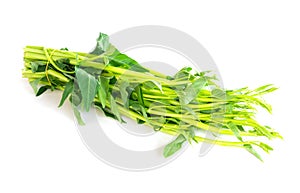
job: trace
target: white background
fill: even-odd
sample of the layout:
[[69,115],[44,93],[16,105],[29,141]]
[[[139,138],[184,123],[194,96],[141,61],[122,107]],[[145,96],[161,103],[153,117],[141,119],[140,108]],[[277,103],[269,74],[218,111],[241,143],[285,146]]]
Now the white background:
[[[299,146],[300,129],[299,124],[299,91],[300,37],[300,5],[295,1],[264,1],[260,0],[244,1],[175,1],[91,1],[87,0],[83,1],[15,1],[1,1],[0,12],[1,27],[0,46],[1,59],[0,80],[1,87],[0,166],[0,192],[133,192],[275,192],[280,191],[299,192]],[[139,173],[122,171],[106,165],[93,156],[83,144],[76,130],[70,109],[67,105],[60,109],[56,108],[59,101],[59,94],[52,93],[36,98],[26,80],[21,78],[22,60],[22,48],[28,44],[41,45],[58,48],[67,47],[73,50],[90,51],[100,30],[109,34],[125,28],[144,24],[166,25],[186,32],[200,41],[208,50],[217,64],[227,88],[236,88],[248,85],[253,87],[268,83],[275,83],[280,89],[266,98],[274,107],[274,115],[262,117],[261,121],[269,124],[275,128],[284,136],[284,141],[276,140],[271,143],[275,149],[270,155],[263,154],[265,162],[261,163],[243,150],[219,147],[214,147],[205,157],[198,157],[198,147],[193,146],[174,162],[157,170]]]

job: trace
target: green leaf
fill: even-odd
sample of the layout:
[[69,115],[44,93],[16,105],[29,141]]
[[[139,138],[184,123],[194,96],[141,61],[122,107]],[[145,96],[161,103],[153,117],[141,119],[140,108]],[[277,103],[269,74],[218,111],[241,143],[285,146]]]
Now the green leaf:
[[256,152],[252,146],[253,145],[247,144],[245,144],[243,145],[245,149],[257,158],[261,161],[263,162],[263,161],[260,155]]
[[66,48],[61,48],[60,50],[68,51],[68,48],[64,47]]
[[103,59],[104,64],[107,65],[109,64],[109,60],[107,56],[104,56]]
[[225,105],[225,112],[230,114],[230,112],[231,114],[234,108],[232,103],[229,103]]
[[64,103],[67,98],[71,93],[73,90],[74,86],[74,82],[72,80],[70,81],[65,85],[64,92],[63,92],[61,100],[58,107],[61,107]]
[[138,64],[133,64],[135,65],[131,65],[129,69],[133,71],[140,72],[144,72],[142,73],[147,72],[148,72],[150,71]]
[[252,102],[260,106],[265,109],[270,113],[272,113],[272,109],[271,105],[270,105],[263,101],[257,98],[250,96],[246,96],[252,100],[251,102]]
[[85,124],[78,109],[77,108],[73,103],[72,105],[74,114],[76,118],[79,125],[85,125]]
[[31,62],[30,65],[31,65],[31,69],[33,73],[37,72],[39,65],[38,66],[37,62]]
[[74,90],[69,98],[69,101],[76,106],[80,105],[82,98],[79,92],[78,91],[80,90],[75,89],[75,84],[74,86]]
[[31,71],[34,73],[36,72],[40,72],[45,70],[45,68],[46,64],[44,62],[40,61],[33,61],[35,62],[30,62]]
[[33,89],[35,94],[37,94],[38,90],[38,85],[41,79],[35,79],[35,80],[30,82],[30,84]]
[[273,150],[273,148],[272,147],[262,142],[260,142],[259,145],[265,152],[270,153],[268,152]]
[[181,104],[185,105],[188,104],[195,99],[202,88],[206,85],[207,81],[205,78],[199,78],[191,84],[187,86],[183,92],[177,92],[179,93],[179,97]]
[[43,86],[39,88],[36,94],[36,96],[39,96],[52,87],[47,85],[45,86]]
[[191,127],[188,127],[188,130],[184,130],[180,131],[180,132],[191,145],[192,141],[193,139],[194,141],[195,134],[195,130],[197,130],[197,128],[193,126],[189,126]]
[[237,138],[238,139],[241,141],[243,141],[241,135],[240,137],[239,129],[234,123],[230,122],[227,124],[227,126],[234,134]]
[[250,92],[252,96],[254,96],[266,94],[274,91],[278,89],[279,88],[274,87],[274,85],[272,84],[268,84],[263,86],[262,86],[254,90],[249,92],[249,94]]
[[97,88],[98,94],[98,98],[102,106],[102,108],[105,108],[106,104],[106,100],[108,95],[109,83],[110,79],[105,77],[100,76],[98,79],[98,90]]
[[120,54],[119,50],[115,49],[117,48],[111,44],[110,44],[108,48],[107,49],[106,51],[105,49],[105,56],[111,56],[115,55]]
[[[111,112],[111,109],[105,108],[101,108],[103,107],[99,106],[99,102],[98,104],[96,103],[98,105],[95,105],[96,108],[105,114],[105,116],[109,117],[113,119],[118,120],[115,115]],[[127,123],[122,119],[121,119],[121,123]]]
[[119,122],[123,122],[119,111],[117,106],[117,102],[116,104],[115,100],[111,94],[109,95],[110,97],[110,105],[111,111],[115,117]]
[[56,60],[55,63],[59,68],[65,70],[70,64],[70,59],[68,58],[63,58]]
[[225,91],[218,88],[214,89],[212,91],[212,96],[216,97],[218,99],[226,100],[226,92]]
[[89,111],[90,108],[93,101],[95,97],[96,91],[97,81],[94,76],[91,75],[87,73],[87,72],[80,68],[76,68],[76,76],[81,94],[82,96],[82,104],[83,108],[87,111]]
[[237,126],[240,131],[245,132],[245,130],[243,126],[239,125],[237,125]]
[[147,81],[143,83],[144,87],[147,89],[152,89],[156,87],[162,92],[160,93],[163,93],[162,86],[159,82],[152,80],[148,81]]
[[143,107],[145,106],[140,105],[138,102],[134,101],[130,101],[130,108],[132,109],[141,115],[146,119],[146,122],[148,122],[148,115],[145,108]]
[[145,121],[137,118],[137,120],[136,118],[137,124],[145,124]]
[[124,80],[120,83],[120,88],[119,88],[120,90],[121,98],[124,105],[124,107],[128,108],[129,104],[129,102],[128,93],[126,89],[128,89],[126,88],[130,86],[128,85],[130,85],[128,81]]
[[179,125],[180,123],[180,121],[175,118],[173,118],[169,117],[168,119],[167,117],[167,123],[170,123]]
[[129,57],[125,54],[119,53],[119,54],[113,57],[112,60],[113,61],[116,63],[121,65],[122,66],[129,66],[127,67],[139,64],[136,61]]
[[109,47],[110,45],[109,40],[109,36],[107,34],[101,33],[100,33],[98,38],[97,39],[97,43],[95,49],[90,53],[96,55],[100,55],[106,51]]
[[184,105],[181,107],[189,113],[189,114],[193,116],[195,120],[199,120],[199,118],[195,111],[191,108],[186,105]]
[[189,80],[191,75],[190,71],[193,69],[190,67],[185,67],[183,68],[177,72],[174,76],[174,79],[187,80]]
[[186,137],[185,139],[184,135],[180,134],[174,141],[165,146],[163,155],[165,156],[163,157],[168,157],[172,155],[180,149],[181,149],[183,143],[186,142]]
[[109,56],[110,61],[110,65],[118,67],[123,67],[121,68],[129,69],[133,71],[142,72],[148,72],[150,71],[146,69],[133,59],[126,55],[121,53],[118,53],[118,54],[111,56]]
[[138,101],[140,105],[144,106],[144,104],[143,93],[140,85],[139,85],[135,87],[135,89],[137,96]]

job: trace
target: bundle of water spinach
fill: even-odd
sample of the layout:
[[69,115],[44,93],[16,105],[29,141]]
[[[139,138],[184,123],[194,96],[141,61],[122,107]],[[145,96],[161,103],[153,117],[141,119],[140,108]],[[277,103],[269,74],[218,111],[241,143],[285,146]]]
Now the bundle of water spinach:
[[226,90],[218,86],[216,78],[208,72],[194,72],[189,66],[180,70],[174,75],[168,76],[142,66],[133,59],[122,53],[109,42],[109,36],[100,32],[95,49],[90,53],[74,52],[63,49],[54,49],[36,46],[25,46],[24,51],[24,68],[22,72],[23,77],[27,78],[37,97],[48,90],[63,90],[59,108],[68,98],[72,105],[79,124],[85,124],[80,115],[80,110],[89,111],[92,106],[102,111],[105,115],[124,123],[123,116],[136,120],[138,124],[145,124],[157,131],[173,135],[177,137],[174,141],[165,146],[163,155],[167,157],[172,155],[180,149],[184,143],[202,142],[215,144],[223,146],[244,148],[260,160],[262,160],[256,148],[258,148],[268,153],[272,148],[261,140],[281,138],[280,134],[268,126],[261,125],[254,119],[257,112],[257,107],[261,107],[271,113],[271,106],[260,97],[277,89],[272,85],[265,85],[252,90],[246,87],[234,90]]

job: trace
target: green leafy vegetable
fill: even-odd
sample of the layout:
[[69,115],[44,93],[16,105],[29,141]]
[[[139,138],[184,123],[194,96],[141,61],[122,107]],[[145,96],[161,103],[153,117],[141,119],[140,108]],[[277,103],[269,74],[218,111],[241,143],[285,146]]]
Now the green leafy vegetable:
[[[73,52],[66,49],[54,49],[37,46],[26,46],[24,50],[24,64],[23,77],[27,78],[37,97],[47,90],[63,90],[59,106],[62,106],[68,97],[71,103],[76,119],[80,125],[84,124],[79,109],[89,111],[92,106],[104,112],[105,115],[123,123],[123,115],[135,120],[140,124],[145,124],[157,131],[178,137],[165,147],[163,155],[167,157],[177,152],[185,142],[208,143],[229,147],[236,147],[245,149],[260,160],[262,159],[255,149],[259,148],[267,153],[274,149],[259,140],[263,137],[267,139],[282,138],[280,134],[270,127],[258,123],[255,118],[259,106],[271,113],[272,107],[262,99],[262,95],[275,91],[277,88],[270,84],[262,86],[252,90],[247,87],[234,90],[226,90],[218,85],[215,75],[207,71],[193,73],[192,67],[184,67],[171,77],[141,66],[137,61],[122,53],[110,43],[108,35],[100,33],[95,49],[91,53]],[[210,138],[204,133],[211,133],[216,138]]]

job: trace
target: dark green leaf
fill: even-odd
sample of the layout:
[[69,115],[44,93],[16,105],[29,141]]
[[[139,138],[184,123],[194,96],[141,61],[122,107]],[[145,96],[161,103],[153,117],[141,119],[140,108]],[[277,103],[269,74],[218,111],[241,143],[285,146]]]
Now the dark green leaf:
[[32,72],[41,72],[41,69],[45,69],[45,65],[46,65],[44,62],[40,61],[33,61],[35,62],[30,62],[30,64]]
[[114,85],[117,81],[116,77],[114,75],[112,78],[111,76],[109,83],[110,85]]
[[109,110],[111,109],[105,108],[101,109],[103,110],[103,112],[105,115],[106,116],[114,119],[117,120],[116,116]]
[[137,119],[137,123],[140,124],[144,124],[146,122],[140,119]]
[[55,62],[57,66],[61,69],[65,70],[66,68],[70,63],[70,59],[66,58],[62,58],[55,61]]
[[245,132],[245,128],[244,130],[243,126],[239,125],[237,125],[238,129],[243,132]]
[[61,48],[60,50],[68,51],[68,48],[64,47],[66,48]]
[[143,93],[141,88],[139,84],[138,86],[135,87],[135,89],[137,96],[138,101],[140,104],[140,105],[144,106],[144,102]]
[[184,135],[180,134],[174,141],[165,146],[163,155],[165,156],[163,157],[168,157],[172,155],[180,149],[181,149],[183,143],[186,142],[186,137],[185,139]]
[[39,96],[52,87],[47,85],[45,86],[43,86],[39,88],[36,94],[36,96]]
[[180,123],[180,121],[174,118],[169,117],[168,119],[167,117],[167,123],[170,123],[179,125]]
[[[102,111],[105,115],[106,116],[116,120],[118,120],[114,114],[112,113],[110,109],[106,108],[100,108],[102,107],[98,105],[101,105],[99,104],[95,106],[96,108]],[[121,119],[121,123],[127,123],[122,119]]]
[[62,97],[58,107],[61,107],[64,103],[67,98],[71,93],[72,92],[74,87],[74,83],[73,81],[69,81],[65,86],[64,91],[62,95]]
[[93,101],[95,97],[96,91],[97,81],[94,76],[91,75],[87,73],[87,72],[80,68],[76,68],[76,77],[78,82],[79,88],[81,92],[82,98],[82,103],[83,107],[86,111],[90,111],[89,110]]

